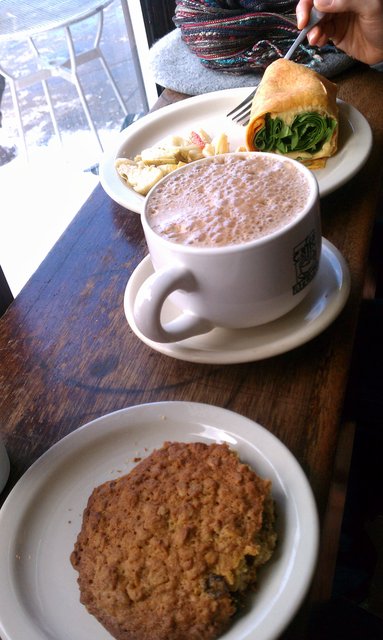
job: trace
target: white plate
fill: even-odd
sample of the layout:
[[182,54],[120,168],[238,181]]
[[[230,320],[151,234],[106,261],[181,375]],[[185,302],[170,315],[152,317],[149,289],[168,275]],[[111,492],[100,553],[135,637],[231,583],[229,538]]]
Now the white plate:
[[[213,364],[228,364],[248,362],[268,358],[288,351],[307,342],[323,331],[337,316],[343,308],[349,295],[350,287],[350,277],[348,267],[342,255],[330,242],[323,238],[321,259],[317,278],[310,292],[298,306],[286,315],[272,322],[254,328],[233,330],[220,328],[216,328],[208,333],[172,343],[158,343],[148,339],[138,329],[132,312],[135,298],[139,287],[154,270],[149,255],[137,267],[129,279],[125,292],[124,301],[125,315],[133,331],[142,341],[155,350],[172,357],[186,361]],[[166,323],[177,317],[181,311],[167,299],[162,310],[163,315],[162,320]]]
[[[131,125],[120,133],[116,144],[104,154],[101,160],[99,173],[102,186],[111,198],[127,209],[140,213],[144,202],[144,197],[125,185],[116,172],[115,161],[117,157],[127,157],[132,159],[144,149],[153,145],[170,135],[188,135],[192,129],[202,128],[211,135],[223,132],[228,134],[231,152],[244,143],[244,127],[235,123],[224,115],[249,93],[249,88],[218,91],[189,98],[149,114]],[[314,172],[318,180],[320,195],[324,196],[338,188],[353,177],[367,160],[372,144],[372,133],[369,124],[362,114],[349,104],[338,99],[340,111],[340,131],[339,148],[337,154],[328,160],[326,167]]]
[[0,560],[0,631],[2,640],[109,640],[111,636],[80,604],[76,573],[70,564],[69,557],[81,525],[81,516],[89,495],[96,485],[130,471],[137,456],[146,456],[166,440],[181,441],[226,442],[263,477],[271,478],[278,514],[278,548],[269,564],[259,573],[259,587],[250,607],[223,636],[221,640],[271,640],[278,637],[294,615],[303,599],[313,574],[318,549],[318,521],[314,499],[306,477],[293,455],[276,437],[253,421],[225,409],[203,404],[182,402],[164,402],[131,407],[102,417],[80,428],[56,444],[29,469],[11,492],[0,513],[0,534],[2,545]]

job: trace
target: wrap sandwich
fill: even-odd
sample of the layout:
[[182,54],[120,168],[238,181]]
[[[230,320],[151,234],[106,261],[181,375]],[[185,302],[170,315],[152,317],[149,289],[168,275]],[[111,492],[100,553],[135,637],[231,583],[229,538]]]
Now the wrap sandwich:
[[300,161],[310,168],[315,169],[325,166],[327,159],[336,153],[338,136],[338,108],[336,100],[337,86],[326,78],[303,65],[284,59],[279,59],[271,64],[266,70],[253,99],[249,123],[246,130],[246,146],[249,151],[265,151],[283,154]]

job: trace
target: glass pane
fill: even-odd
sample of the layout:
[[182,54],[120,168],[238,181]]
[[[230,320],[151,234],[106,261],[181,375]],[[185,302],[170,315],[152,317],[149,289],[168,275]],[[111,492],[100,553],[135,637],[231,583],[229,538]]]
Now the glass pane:
[[[97,167],[102,150],[114,142],[123,124],[146,113],[153,100],[154,85],[148,76],[143,80],[134,37],[126,0],[116,0],[104,9],[101,40],[96,52],[86,53],[93,49],[99,25],[97,15],[72,25],[69,36],[63,27],[39,34],[30,41],[25,37],[18,40],[3,40],[0,33],[0,68],[18,82],[17,95],[28,157],[25,157],[15,105],[12,95],[12,81],[8,76],[1,104],[2,124],[0,131],[0,178],[2,197],[0,212],[0,262],[14,294],[18,292],[43,259],[98,182]],[[57,66],[65,64],[72,39],[77,58],[82,64],[78,67],[79,91],[73,79],[64,75],[69,72],[68,64],[46,80],[57,125],[55,129],[42,83],[41,62],[36,53]],[[121,97],[116,94],[106,74],[100,51],[104,56]],[[81,99],[81,88],[90,114],[91,123],[87,118]],[[135,6],[134,32],[141,27]],[[36,73],[38,81],[27,87],[31,73]],[[140,32],[138,36],[142,49],[144,32]],[[15,6],[24,4],[14,0]]]

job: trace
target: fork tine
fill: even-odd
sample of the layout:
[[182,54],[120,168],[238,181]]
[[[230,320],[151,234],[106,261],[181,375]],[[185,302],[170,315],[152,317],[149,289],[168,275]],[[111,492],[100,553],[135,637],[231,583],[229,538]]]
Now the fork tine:
[[[226,114],[228,118],[230,116],[239,110],[243,107],[246,107],[252,100],[256,92],[257,88],[257,86],[243,101],[228,113]],[[236,117],[240,114],[238,114],[234,117]]]
[[251,102],[250,102],[242,109],[239,112],[232,116],[232,119],[235,121],[240,121],[242,118],[243,117],[249,114],[251,109]]
[[234,118],[233,118],[238,124],[247,125],[250,119],[251,107],[250,108],[246,110],[246,111],[242,116],[238,118],[237,116]]
[[238,122],[240,125],[244,120],[249,119],[251,110],[251,104],[249,104],[232,118],[234,122]]

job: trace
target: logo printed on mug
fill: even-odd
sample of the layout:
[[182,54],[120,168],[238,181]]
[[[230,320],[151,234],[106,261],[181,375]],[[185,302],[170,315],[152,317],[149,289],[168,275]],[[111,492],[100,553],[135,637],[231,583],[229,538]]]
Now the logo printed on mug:
[[315,232],[313,229],[310,234],[294,249],[294,260],[296,271],[297,281],[293,288],[293,293],[295,295],[304,289],[313,279],[317,272],[319,263],[317,254]]

